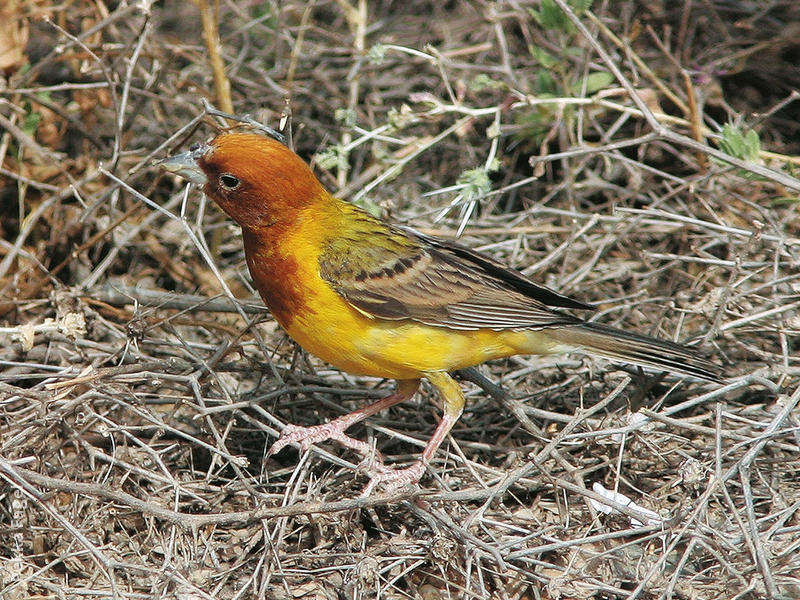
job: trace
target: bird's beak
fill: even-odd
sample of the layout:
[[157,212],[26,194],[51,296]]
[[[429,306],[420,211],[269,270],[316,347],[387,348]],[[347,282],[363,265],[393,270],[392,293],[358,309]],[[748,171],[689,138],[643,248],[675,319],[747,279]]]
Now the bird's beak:
[[198,159],[211,149],[207,144],[200,144],[192,147],[189,151],[163,159],[155,163],[159,167],[175,174],[191,182],[201,185],[205,185],[208,179],[198,163]]

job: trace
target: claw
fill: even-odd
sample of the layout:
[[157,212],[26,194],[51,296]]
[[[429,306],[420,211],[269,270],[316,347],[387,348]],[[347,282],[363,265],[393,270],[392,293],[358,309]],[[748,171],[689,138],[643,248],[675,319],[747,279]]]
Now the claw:
[[373,491],[380,486],[386,493],[391,494],[397,491],[406,485],[418,483],[425,471],[425,464],[420,460],[405,468],[399,469],[393,469],[382,464],[377,468],[370,469],[367,473],[370,477],[370,481],[364,489],[361,496],[363,498],[370,496]]
[[328,423],[310,427],[305,427],[287,424],[284,428],[279,438],[270,448],[267,453],[268,458],[291,443],[299,443],[303,451],[307,450],[311,445],[328,440],[334,440],[346,447],[350,448],[363,455],[368,456],[373,453],[373,448],[366,443],[348,436],[344,433],[349,427],[382,410],[411,398],[419,387],[419,380],[403,380],[398,382],[398,387],[396,391],[388,396],[367,406],[342,416]]
[[337,421],[309,427],[287,424],[282,431],[280,437],[269,449],[267,453],[268,458],[292,443],[298,443],[303,452],[309,449],[312,445],[329,440],[333,440],[365,456],[369,455],[374,451],[369,444],[346,435]]

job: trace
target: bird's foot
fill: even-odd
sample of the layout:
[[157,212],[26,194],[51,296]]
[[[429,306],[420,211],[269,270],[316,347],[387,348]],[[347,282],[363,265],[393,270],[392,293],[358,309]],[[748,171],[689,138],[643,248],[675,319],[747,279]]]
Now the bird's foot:
[[425,472],[425,464],[420,460],[405,468],[398,469],[386,466],[380,453],[367,443],[345,435],[341,422],[333,421],[328,423],[309,427],[287,424],[282,431],[280,437],[268,450],[267,458],[282,450],[285,446],[295,443],[299,444],[301,451],[306,451],[314,444],[330,440],[334,441],[366,457],[359,468],[371,479],[360,496],[367,497],[378,488],[390,494],[409,484],[416,484]]
[[267,453],[267,458],[281,450],[286,446],[293,443],[298,443],[302,451],[306,451],[314,444],[330,440],[336,441],[343,446],[351,449],[364,456],[369,456],[375,453],[374,449],[367,443],[351,437],[345,434],[343,424],[337,421],[327,423],[309,427],[287,424],[282,431],[280,437],[270,448]]
[[377,462],[367,471],[370,481],[360,496],[367,497],[379,486],[383,488],[386,493],[390,494],[409,484],[416,484],[421,478],[425,471],[425,464],[420,460],[408,467],[400,469],[396,469],[386,466],[381,462]]

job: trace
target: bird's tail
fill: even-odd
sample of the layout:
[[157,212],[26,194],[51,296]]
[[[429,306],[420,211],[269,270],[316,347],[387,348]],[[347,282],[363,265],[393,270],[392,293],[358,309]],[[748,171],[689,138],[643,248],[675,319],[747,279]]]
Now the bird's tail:
[[719,383],[723,376],[722,367],[702,357],[695,349],[668,341],[625,331],[596,323],[586,322],[578,325],[551,329],[548,334],[563,344],[579,348],[588,353],[616,361],[624,362],[690,376]]

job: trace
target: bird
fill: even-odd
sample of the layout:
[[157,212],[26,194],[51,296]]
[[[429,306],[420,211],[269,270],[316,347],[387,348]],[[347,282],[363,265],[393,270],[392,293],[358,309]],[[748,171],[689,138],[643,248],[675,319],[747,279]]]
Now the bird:
[[378,218],[352,203],[332,196],[305,161],[276,137],[251,132],[225,131],[185,152],[160,160],[158,166],[195,184],[241,227],[245,259],[255,287],[276,321],[303,349],[347,373],[397,380],[397,390],[382,399],[326,423],[307,427],[287,424],[268,452],[268,457],[295,442],[303,449],[329,439],[369,457],[371,446],[344,433],[354,424],[414,396],[424,378],[436,389],[443,403],[442,417],[417,461],[397,469],[373,460],[368,492],[379,486],[391,491],[420,481],[428,465],[463,411],[466,396],[451,373],[492,360],[517,355],[544,355],[577,352],[712,382],[721,382],[723,369],[691,347],[586,320],[572,314],[594,307],[551,290],[487,255],[452,241],[436,238]]

